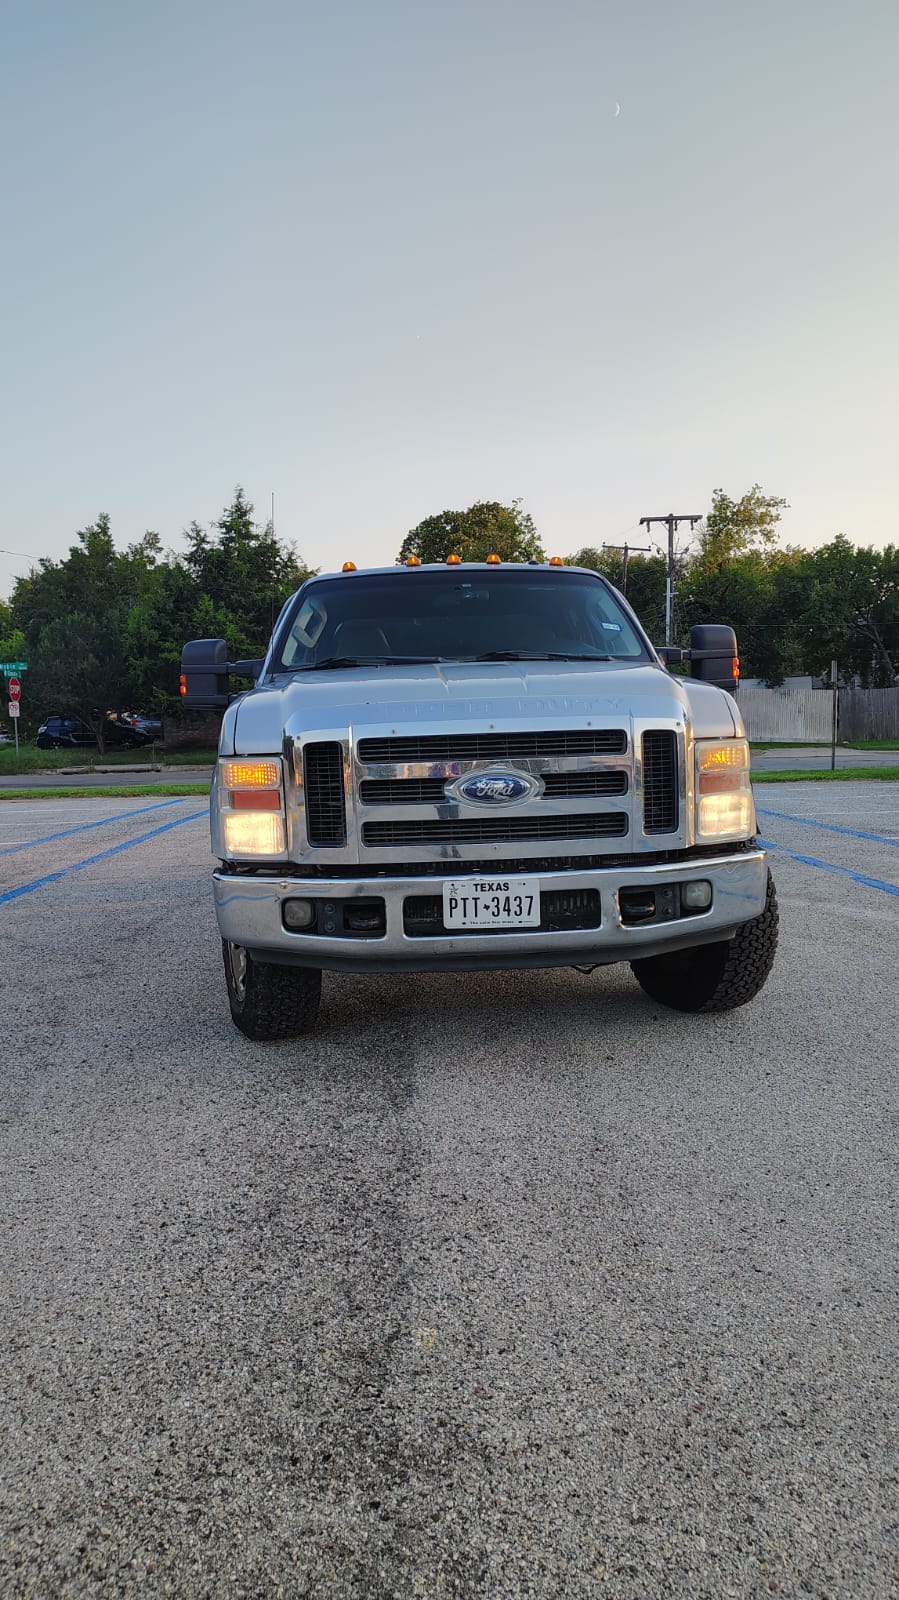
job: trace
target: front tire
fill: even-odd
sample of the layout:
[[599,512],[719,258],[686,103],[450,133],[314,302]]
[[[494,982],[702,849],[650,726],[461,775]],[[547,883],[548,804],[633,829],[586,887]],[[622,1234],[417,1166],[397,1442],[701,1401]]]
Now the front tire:
[[651,998],[673,1009],[686,1013],[707,1014],[732,1010],[752,1000],[763,987],[772,967],[778,939],[778,905],[773,879],[768,872],[765,908],[761,914],[738,928],[732,940],[702,945],[630,963],[632,972],[643,989]]
[[258,960],[246,948],[222,940],[223,955],[231,1016],[237,1028],[249,1038],[258,1041],[293,1038],[311,1031],[315,1025],[319,1011],[322,980],[321,970],[273,964]]

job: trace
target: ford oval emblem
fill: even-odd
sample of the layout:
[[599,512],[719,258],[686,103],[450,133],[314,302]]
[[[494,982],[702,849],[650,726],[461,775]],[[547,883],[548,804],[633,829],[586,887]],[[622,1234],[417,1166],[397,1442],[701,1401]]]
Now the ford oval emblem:
[[448,794],[473,804],[489,806],[516,804],[539,794],[540,786],[537,780],[523,774],[505,771],[484,771],[470,774],[455,781],[448,789]]

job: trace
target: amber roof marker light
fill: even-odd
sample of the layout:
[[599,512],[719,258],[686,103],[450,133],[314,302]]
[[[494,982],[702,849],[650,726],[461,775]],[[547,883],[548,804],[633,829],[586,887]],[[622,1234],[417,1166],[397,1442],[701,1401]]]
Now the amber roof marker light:
[[405,564],[406,567],[419,567],[422,565],[421,560],[418,556],[413,555],[406,559]]
[[489,553],[486,559],[486,564],[495,565],[501,564],[501,557],[495,553]]
[[454,565],[461,564],[461,558],[457,553],[452,553],[447,556],[446,561],[446,565]]
[[351,561],[344,562],[341,570],[344,572],[355,572],[357,568],[355,563]]
[[549,559],[548,565],[552,567],[561,567],[565,565],[564,559],[558,556],[554,556]]

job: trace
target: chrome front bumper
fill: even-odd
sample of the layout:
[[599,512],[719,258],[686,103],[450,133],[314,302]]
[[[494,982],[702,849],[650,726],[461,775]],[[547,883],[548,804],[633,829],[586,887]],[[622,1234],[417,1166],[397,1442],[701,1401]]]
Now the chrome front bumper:
[[[768,867],[764,850],[755,849],[730,856],[581,872],[538,873],[541,890],[597,889],[601,899],[601,926],[584,930],[442,934],[415,938],[404,932],[403,903],[406,896],[442,893],[444,877],[434,876],[311,879],[285,876],[241,876],[219,870],[213,874],[216,914],[222,938],[255,952],[259,959],[337,971],[466,970],[606,964],[636,959],[732,936],[738,926],[764,911]],[[386,933],[374,936],[336,937],[288,931],[283,925],[282,902],[289,898],[349,901],[382,897],[386,912]],[[681,883],[699,878],[712,882],[711,909],[663,923],[630,926],[622,923],[618,903],[618,890]]]

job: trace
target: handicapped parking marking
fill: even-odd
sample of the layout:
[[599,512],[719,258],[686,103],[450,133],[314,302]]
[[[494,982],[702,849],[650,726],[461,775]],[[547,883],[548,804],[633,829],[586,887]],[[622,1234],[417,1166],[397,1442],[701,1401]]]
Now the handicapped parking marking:
[[205,809],[178,819],[151,830],[144,834],[116,845],[105,851],[52,873],[48,874],[10,891],[0,894],[0,905],[35,891],[43,886],[60,880],[68,875],[105,860],[191,821],[207,817],[209,812]]
[[0,856],[16,853],[67,837],[84,831],[88,831],[136,816],[184,803],[184,796],[136,809],[127,813],[123,813],[64,830],[26,842],[0,848]]
[[844,876],[865,886],[871,887],[899,898],[899,886],[894,885],[847,868],[791,851],[785,846],[772,841],[759,838],[758,843],[764,849],[783,853],[798,863],[811,866],[837,875]]
[[885,844],[894,848],[899,848],[899,838],[873,833],[781,812],[761,807],[756,807],[758,814],[839,833],[845,834],[873,842]]

